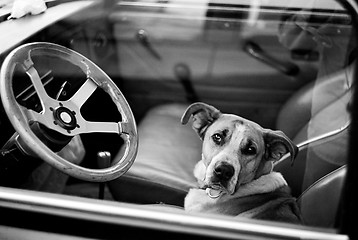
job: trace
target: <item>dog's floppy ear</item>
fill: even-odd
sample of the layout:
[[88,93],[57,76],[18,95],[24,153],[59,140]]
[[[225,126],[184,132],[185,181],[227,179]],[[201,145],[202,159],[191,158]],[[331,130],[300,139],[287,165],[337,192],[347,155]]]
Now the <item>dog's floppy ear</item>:
[[273,162],[277,161],[283,157],[286,153],[290,153],[291,161],[292,164],[298,152],[298,147],[281,131],[276,131],[265,129],[264,134],[265,149],[264,158],[261,162],[256,173],[255,179],[263,175],[268,174],[272,171],[273,167]]
[[203,139],[206,130],[208,126],[210,126],[214,121],[220,117],[221,113],[219,110],[212,106],[204,103],[198,102],[190,105],[186,110],[183,115],[181,120],[182,124],[187,124],[191,116],[193,116],[192,128],[196,131],[201,139]]
[[282,156],[286,154],[286,153],[290,153],[291,163],[293,163],[293,162],[296,157],[298,153],[298,147],[281,131],[275,131],[266,129],[264,133],[264,139],[266,147],[265,154],[265,156],[266,160],[271,161],[276,161],[282,158]]

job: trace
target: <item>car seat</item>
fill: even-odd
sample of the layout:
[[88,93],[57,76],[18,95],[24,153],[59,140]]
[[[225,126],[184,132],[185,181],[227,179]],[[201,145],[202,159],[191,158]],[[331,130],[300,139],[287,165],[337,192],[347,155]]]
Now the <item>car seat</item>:
[[[323,226],[332,225],[338,206],[339,194],[345,174],[345,166],[348,134],[349,116],[347,108],[351,95],[351,89],[346,69],[322,79],[308,85],[291,97],[283,107],[278,117],[277,127],[287,133],[300,148],[300,152],[292,167],[290,161],[283,160],[275,165],[275,170],[282,172],[292,190],[294,196],[298,198],[304,220],[309,224]],[[137,158],[130,170],[120,178],[110,182],[109,186],[115,200],[146,204],[161,203],[179,206],[183,206],[185,196],[190,188],[196,186],[196,181],[192,172],[196,163],[201,159],[201,141],[189,125],[184,126],[180,124],[180,119],[187,106],[186,104],[168,104],[155,107],[148,112],[138,127],[140,139]],[[328,194],[333,188],[337,197],[331,198],[323,204],[319,205],[319,200]],[[325,209],[331,213],[323,217],[318,214]]]
[[[342,71],[332,75],[325,79],[311,83],[291,97],[283,107],[278,117],[277,128],[284,131],[296,144],[301,145],[301,149],[293,166],[287,161],[282,161],[275,165],[275,170],[282,172],[293,191],[294,196],[298,197],[307,187],[323,176],[345,164],[348,133],[347,128],[341,128],[349,122],[347,106],[351,96],[351,92],[346,80],[346,71]],[[138,126],[138,130],[140,138],[138,153],[136,160],[130,170],[119,179],[111,182],[109,187],[113,190],[113,194],[116,200],[143,203],[153,203],[160,202],[182,206],[186,194],[189,188],[197,186],[192,171],[195,165],[201,158],[201,141],[189,125],[184,126],[180,124],[180,119],[187,106],[186,104],[168,104],[156,107],[150,110]],[[311,161],[306,161],[309,157]]]
[[275,164],[274,170],[282,173],[291,188],[293,196],[299,197],[297,201],[301,211],[303,221],[306,225],[320,227],[335,227],[343,185],[347,170],[348,134],[350,123],[349,105],[352,94],[352,89],[351,84],[353,69],[351,66],[308,85],[291,97],[286,103],[281,110],[277,120],[277,128],[282,130],[298,145],[300,150],[298,156],[293,164],[284,159]]
[[119,201],[147,204],[154,203],[162,203],[180,206],[184,206],[184,199],[189,189],[196,186],[196,180],[193,175],[193,170],[195,165],[201,158],[201,141],[189,125],[182,126],[181,121],[181,117],[188,105],[184,104],[169,104],[165,105],[161,105],[150,110],[138,126],[139,142],[138,153],[135,161],[129,171],[118,179],[108,183],[114,198]]
[[302,215],[303,221],[306,225],[320,227],[329,227],[331,228],[336,227],[336,217],[339,211],[340,199],[347,170],[347,166],[343,164],[343,166],[331,172],[318,180],[308,188],[304,191],[297,201]]
[[325,175],[345,164],[347,159],[348,139],[348,133],[350,118],[348,108],[352,93],[349,75],[352,74],[350,67],[309,84],[290,98],[281,110],[277,120],[277,128],[284,131],[299,147],[300,151],[293,165],[288,161],[283,160],[277,163],[274,169],[282,173],[285,177],[292,190],[293,196],[299,196],[306,188]]

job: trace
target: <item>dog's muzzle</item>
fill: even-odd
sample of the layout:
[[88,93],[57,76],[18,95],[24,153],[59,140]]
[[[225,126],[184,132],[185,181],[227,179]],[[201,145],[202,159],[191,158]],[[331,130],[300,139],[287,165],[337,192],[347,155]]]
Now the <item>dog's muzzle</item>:
[[228,163],[222,162],[216,166],[213,170],[213,173],[210,179],[210,185],[206,187],[206,192],[209,197],[214,199],[220,197],[223,193],[227,193],[228,191],[227,187],[230,181],[234,175],[235,174],[235,170],[233,166]]
[[233,166],[227,163],[222,163],[220,164],[214,168],[213,181],[214,182],[219,182],[221,185],[226,186],[228,182],[233,176],[235,172],[235,170]]

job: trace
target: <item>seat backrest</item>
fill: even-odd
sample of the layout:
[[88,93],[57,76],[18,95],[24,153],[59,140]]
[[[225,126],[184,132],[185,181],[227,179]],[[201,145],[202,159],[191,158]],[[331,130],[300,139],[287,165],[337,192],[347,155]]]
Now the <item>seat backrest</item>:
[[[289,38],[287,34],[280,34],[281,42],[290,49],[294,46],[307,46],[306,40],[316,41],[320,58],[317,62],[317,78],[297,92],[284,104],[278,115],[276,128],[281,130],[300,147],[300,151],[293,166],[285,161],[278,162],[274,169],[281,172],[292,189],[294,195],[299,196],[303,191],[317,180],[346,163],[348,144],[348,130],[343,128],[350,122],[350,115],[347,109],[351,98],[354,66],[354,62],[357,56],[355,35],[346,35],[336,34],[342,31],[342,27],[328,21],[317,28],[317,32],[309,32],[316,36],[304,34],[307,29],[303,28],[299,35]],[[288,23],[296,23],[300,16],[294,15],[285,22]],[[282,33],[290,30],[291,24],[281,28]],[[315,141],[319,136],[332,135],[328,137],[322,137],[319,141]],[[307,19],[302,19],[301,24],[305,23]],[[313,144],[303,144],[311,141]]]
[[189,105],[183,104],[173,104],[158,105],[148,111],[138,126],[138,132],[140,139],[136,160],[126,174],[115,180],[109,182],[109,187],[114,198],[119,201],[132,202],[146,204],[162,203],[179,206],[183,206],[185,197],[190,188],[196,187],[197,181],[193,174],[193,170],[196,164],[201,158],[201,140],[192,129],[190,124],[183,126],[180,121],[181,116]]
[[347,169],[346,165],[343,166],[328,174],[322,178],[317,181],[304,191],[297,201],[301,211],[302,216],[304,223],[311,226],[322,227],[334,227],[340,201],[340,198]]
[[[286,135],[298,143],[307,139],[307,135],[301,133],[307,133],[307,124],[320,112],[324,109],[343,101],[346,104],[345,100],[341,101],[336,101],[346,94],[349,89],[346,82],[347,80],[347,70],[343,70],[307,84],[292,96],[287,101],[280,110],[277,118],[276,125],[277,128],[285,132]],[[344,106],[340,111],[346,112]],[[329,130],[324,126],[323,132]],[[334,108],[333,113],[337,113]],[[336,106],[336,108],[340,106]]]
[[349,81],[350,71],[350,67],[343,70],[327,76],[323,79],[319,79],[314,83],[308,85],[291,97],[282,109],[277,121],[277,128],[284,131],[301,149],[293,165],[286,161],[278,162],[275,166],[275,170],[282,173],[292,190],[293,195],[297,197],[309,186],[322,177],[346,163],[348,144],[348,129],[343,127],[348,125],[350,121],[350,115],[347,108],[351,99],[352,91]]

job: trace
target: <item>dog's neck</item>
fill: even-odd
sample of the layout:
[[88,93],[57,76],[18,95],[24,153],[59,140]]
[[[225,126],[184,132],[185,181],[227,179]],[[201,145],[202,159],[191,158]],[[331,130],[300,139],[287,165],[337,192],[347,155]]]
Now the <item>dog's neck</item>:
[[277,189],[286,185],[287,185],[287,183],[280,172],[272,172],[270,173],[262,176],[257,179],[243,185],[239,187],[235,193],[234,192],[233,197],[243,197],[258,194],[266,193],[271,192]]
[[[187,211],[198,212],[224,213],[229,214],[233,214],[236,215],[240,213],[249,210],[246,208],[248,200],[244,198],[246,197],[273,192],[283,187],[288,186],[281,173],[275,172],[271,172],[270,174],[264,175],[257,179],[249,183],[243,185],[239,187],[235,193],[231,195],[225,193],[215,198],[210,197],[205,189],[196,188],[190,189],[186,197],[184,206]],[[236,204],[229,204],[232,200]]]

